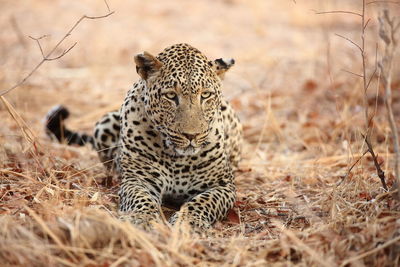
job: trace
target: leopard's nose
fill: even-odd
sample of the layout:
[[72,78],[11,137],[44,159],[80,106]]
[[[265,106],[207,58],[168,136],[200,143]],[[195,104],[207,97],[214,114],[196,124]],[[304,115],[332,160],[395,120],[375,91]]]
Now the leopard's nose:
[[184,136],[190,141],[194,140],[199,134],[194,134],[182,133],[183,137]]

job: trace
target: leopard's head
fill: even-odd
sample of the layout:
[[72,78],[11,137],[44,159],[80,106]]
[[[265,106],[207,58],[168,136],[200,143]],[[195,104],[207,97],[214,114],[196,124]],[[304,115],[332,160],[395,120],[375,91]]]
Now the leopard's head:
[[189,155],[196,154],[200,148],[208,143],[208,137],[212,126],[220,114],[221,96],[221,79],[226,71],[234,64],[234,60],[218,59],[210,62],[199,50],[187,44],[178,44],[167,48],[156,57],[147,52],[135,56],[136,68],[138,73],[145,82],[146,86],[144,93],[146,97],[144,101],[146,114],[165,138],[166,143],[174,148],[176,152],[182,155]]

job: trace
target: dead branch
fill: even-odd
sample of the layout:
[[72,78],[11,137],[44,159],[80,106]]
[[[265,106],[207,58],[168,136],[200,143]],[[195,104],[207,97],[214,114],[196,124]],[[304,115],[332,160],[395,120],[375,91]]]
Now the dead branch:
[[359,16],[360,16],[361,18],[362,14],[356,12],[348,11],[339,10],[331,11],[319,12],[315,10],[311,10],[314,11],[316,15],[325,14],[349,14]]
[[366,136],[368,140],[369,138],[369,130],[370,126],[369,113],[368,99],[367,92],[368,87],[367,86],[366,65],[365,44],[365,29],[366,31],[365,22],[365,5],[366,1],[362,0],[362,7],[361,28],[361,55],[362,61],[363,79],[364,99],[365,120],[366,124],[367,131]]
[[363,50],[360,45],[359,45],[349,38],[336,33],[335,35],[344,39],[352,44],[356,47],[357,47],[362,54]]
[[[373,78],[376,74],[378,69],[378,48],[376,44],[375,59],[375,66],[373,71],[371,75],[367,75],[367,69],[365,45],[365,35],[367,27],[371,19],[366,19],[365,15],[366,5],[367,5],[366,0],[362,0],[362,8],[361,13],[354,12],[350,11],[342,11],[342,10],[322,12],[316,12],[316,14],[335,14],[333,13],[350,14],[360,16],[361,20],[360,25],[361,39],[361,43],[359,44],[349,38],[336,33],[335,35],[342,38],[350,43],[360,51],[361,58],[362,62],[362,74],[357,74],[357,73],[345,70],[347,72],[358,77],[362,78],[363,86],[363,103],[365,116],[366,132],[364,140],[367,145],[369,151],[374,161],[377,172],[380,179],[385,190],[387,190],[384,173],[381,168],[377,161],[377,157],[374,151],[370,140],[370,136],[373,119],[377,110],[375,110],[370,117],[369,110],[368,97],[367,92],[371,82]],[[346,177],[354,166],[358,161],[351,167]],[[376,1],[367,3],[370,4],[376,2]]]
[[377,174],[381,181],[383,188],[387,191],[388,189],[385,180],[385,174],[380,165],[377,159],[377,155],[376,155],[370,142],[366,135],[362,135],[364,139],[366,144],[367,144],[368,150],[370,153],[373,159],[375,167],[377,171]]
[[375,4],[385,3],[390,4],[395,4],[400,5],[400,2],[396,1],[373,1],[366,3],[366,5]]
[[371,19],[369,17],[368,19],[363,28],[364,28],[364,31],[366,29]]
[[365,155],[366,154],[370,151],[368,150],[366,150],[352,165],[348,170],[345,176],[344,175],[342,179],[338,184],[337,182],[337,186],[340,186],[345,179],[349,176],[352,170],[357,164]]
[[76,41],[74,44],[67,49],[63,51],[60,55],[52,58],[46,58],[46,61],[51,61],[56,60],[62,57],[68,53],[68,52],[74,48],[77,43]]
[[115,12],[110,10],[109,6],[106,0],[103,0],[107,8],[107,12],[105,15],[97,16],[90,16],[84,15],[75,22],[74,24],[67,32],[51,50],[46,55],[44,52],[40,43],[40,39],[46,37],[46,35],[36,38],[29,36],[31,39],[35,40],[39,48],[42,55],[42,60],[19,82],[13,86],[8,89],[4,90],[0,92],[0,96],[3,96],[26,82],[45,62],[60,59],[73,49],[77,43],[74,44],[67,49],[64,50],[59,56],[51,57],[53,54],[65,40],[66,38],[70,36],[80,23],[85,20],[95,20],[104,18],[108,17]]
[[386,191],[388,190],[385,179],[385,175],[379,163],[378,164],[377,156],[374,151],[370,140],[370,136],[373,118],[375,114],[372,115],[370,119],[369,114],[369,108],[367,92],[371,81],[377,70],[377,46],[376,51],[375,67],[373,73],[368,80],[366,71],[367,72],[365,48],[365,33],[366,27],[369,21],[365,22],[365,18],[366,0],[362,0],[362,6],[361,29],[361,48],[362,48],[361,52],[363,75],[364,102],[365,117],[366,129],[366,133],[364,137],[364,140],[373,159],[374,163],[378,176],[380,179],[383,187]]
[[375,65],[374,70],[367,83],[367,84],[366,88],[368,89],[372,80],[376,73],[378,69],[378,44],[376,44],[375,51]]
[[341,71],[354,75],[354,76],[362,78],[363,76],[363,75],[355,73],[351,71],[345,69],[341,69]]
[[49,35],[43,35],[43,36],[36,38],[35,38],[31,36],[27,36],[30,38],[35,41],[36,41],[37,44],[41,53],[43,58],[45,58],[45,56],[41,45],[40,40],[45,38]]
[[[398,32],[400,25],[400,20],[395,18],[390,18],[389,12],[386,8],[379,17],[379,35],[385,45],[385,49],[383,57],[379,63],[379,67],[381,71],[383,84],[385,91],[385,101],[389,125],[390,125],[394,149],[395,155],[395,165],[394,170],[396,181],[398,189],[400,189],[400,168],[399,164],[400,160],[400,149],[398,131],[395,120],[392,108],[392,93],[391,88],[392,76],[393,60],[397,51],[398,45]],[[398,193],[398,197],[400,200],[400,193]]]

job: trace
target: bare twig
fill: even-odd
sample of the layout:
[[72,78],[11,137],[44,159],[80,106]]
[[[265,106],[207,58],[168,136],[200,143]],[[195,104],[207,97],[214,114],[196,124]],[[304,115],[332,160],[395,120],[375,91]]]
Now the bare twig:
[[375,4],[386,3],[391,4],[395,4],[400,5],[400,2],[396,1],[373,1],[366,3],[366,5]]
[[342,69],[342,71],[353,75],[359,77],[361,77],[362,79],[363,75],[355,73],[351,71],[345,70],[347,69]]
[[365,21],[366,0],[362,0],[362,13],[360,29],[361,31],[361,52],[363,75],[364,102],[365,118],[366,128],[366,132],[365,136],[363,135],[365,143],[366,143],[369,151],[373,159],[374,163],[378,176],[381,180],[383,187],[387,192],[388,189],[385,180],[385,175],[379,163],[378,164],[377,156],[374,151],[370,139],[371,128],[374,115],[374,113],[370,118],[369,113],[369,108],[367,91],[373,76],[375,75],[377,68],[377,45],[376,50],[375,67],[373,73],[368,80],[367,75],[366,57],[365,50],[365,34],[366,26],[370,20]]
[[[376,110],[370,116],[369,111],[368,97],[367,92],[373,78],[376,75],[378,67],[378,51],[378,47],[376,44],[375,57],[375,67],[371,75],[367,75],[367,69],[365,45],[365,35],[370,19],[366,19],[365,15],[366,13],[366,0],[362,0],[362,8],[361,13],[354,12],[350,11],[344,11],[340,10],[338,11],[316,12],[316,14],[331,14],[336,13],[358,15],[361,19],[360,25],[361,39],[361,43],[359,44],[349,38],[336,33],[335,35],[344,39],[349,42],[357,48],[360,52],[362,63],[362,74],[358,74],[350,71],[344,70],[344,71],[356,76],[362,78],[363,86],[363,103],[365,116],[366,132],[364,140],[368,147],[368,150],[373,158],[378,175],[382,181],[383,187],[387,190],[384,173],[378,163],[376,155],[371,144],[370,137],[371,129],[374,116],[375,116]],[[350,169],[348,174],[354,166],[362,157],[360,157]]]
[[383,188],[387,191],[388,189],[385,180],[385,174],[380,165],[377,159],[377,155],[376,155],[370,142],[367,137],[367,135],[362,135],[367,145],[369,151],[373,159],[376,170],[377,170],[377,174],[381,181]]
[[68,52],[74,48],[77,43],[76,41],[74,44],[67,49],[63,51],[60,55],[52,58],[46,58],[46,61],[51,61],[56,60],[62,57],[68,53]]
[[27,36],[30,38],[35,41],[36,41],[37,44],[41,53],[43,58],[45,58],[45,56],[41,45],[40,40],[45,38],[49,35],[43,35],[43,36],[36,38],[35,38],[31,36]]
[[325,14],[349,14],[359,16],[360,16],[361,18],[362,14],[355,12],[349,11],[345,11],[339,10],[331,11],[319,12],[315,10],[311,10],[314,11],[316,15]]
[[366,64],[365,45],[365,29],[366,31],[365,22],[365,5],[366,1],[362,0],[362,7],[361,28],[361,55],[362,61],[363,79],[364,97],[364,101],[365,119],[367,132],[366,135],[366,139],[369,139],[370,128],[369,111],[368,101],[367,90],[368,89],[367,84],[366,68],[367,68]]
[[104,0],[104,2],[107,8],[108,12],[108,13],[112,13],[111,12],[110,8],[106,0]]
[[367,83],[366,89],[368,89],[372,80],[376,73],[378,69],[378,44],[376,44],[375,53],[375,65],[374,70]]
[[[397,183],[398,190],[400,188],[400,149],[398,131],[395,120],[392,108],[392,95],[391,88],[392,76],[393,60],[397,51],[398,45],[398,34],[397,30],[399,29],[400,21],[398,21],[394,18],[390,18],[389,12],[386,8],[379,17],[379,35],[385,44],[385,48],[384,55],[379,64],[382,74],[383,85],[385,90],[385,101],[389,125],[390,125],[394,149],[395,155],[395,164],[394,171]],[[398,197],[400,200],[400,193],[398,193]]]
[[366,29],[370,21],[370,17],[365,24],[363,28],[364,28],[364,31]]
[[40,43],[40,39],[44,38],[44,36],[38,38],[34,38],[30,36],[31,39],[35,40],[38,45],[42,55],[42,60],[18,83],[8,89],[4,90],[0,92],[0,96],[3,96],[18,87],[25,83],[45,62],[59,59],[64,56],[75,47],[76,43],[67,49],[58,56],[54,57],[51,57],[54,53],[64,41],[77,27],[81,22],[87,19],[92,20],[100,19],[108,17],[114,13],[114,11],[110,11],[109,5],[108,5],[107,1],[104,1],[108,11],[105,15],[97,16],[90,16],[84,15],[79,19],[75,23],[68,31],[50,51],[49,53],[45,54],[42,48]]
[[352,44],[359,49],[362,54],[363,52],[363,50],[361,46],[356,43],[352,40],[347,37],[343,36],[339,34],[335,33],[335,35],[342,38],[346,40]]
[[336,185],[339,186],[350,174],[352,170],[357,164],[365,155],[366,154],[370,151],[368,150],[366,150],[352,165],[347,172],[345,176],[343,176],[342,180]]

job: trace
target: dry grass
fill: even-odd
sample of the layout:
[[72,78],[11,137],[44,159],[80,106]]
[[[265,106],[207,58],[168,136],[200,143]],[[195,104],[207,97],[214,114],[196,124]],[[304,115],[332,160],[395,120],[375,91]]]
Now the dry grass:
[[[263,266],[267,264],[311,266],[394,266],[400,263],[400,208],[393,196],[382,189],[371,158],[366,155],[345,178],[349,168],[366,149],[361,136],[364,124],[362,87],[360,79],[340,70],[360,71],[360,57],[348,43],[333,35],[337,33],[354,38],[358,36],[358,18],[350,15],[315,15],[312,10],[356,10],[360,8],[358,1],[270,1],[257,0],[247,1],[115,1],[109,3],[115,14],[102,21],[88,21],[78,27],[59,52],[77,41],[77,45],[65,58],[47,63],[23,86],[8,94],[0,109],[0,261],[2,266],[214,266]],[[211,58],[232,56],[237,60],[237,66],[225,78],[225,95],[233,104],[243,121],[246,139],[244,157],[237,175],[238,196],[235,208],[226,221],[217,224],[207,236],[188,236],[184,229],[171,229],[157,224],[155,233],[146,233],[116,219],[118,181],[106,173],[92,150],[51,143],[44,135],[41,120],[50,107],[61,102],[73,110],[69,124],[76,129],[90,132],[94,123],[103,113],[119,106],[129,85],[137,78],[133,64],[133,54],[146,50],[156,53],[166,46],[178,42],[188,42],[202,50]],[[14,1],[2,1],[0,21],[0,91],[11,87],[42,58],[34,42],[26,37],[50,34],[41,44],[48,52],[81,15],[99,15],[105,12],[103,1],[31,1],[21,5]],[[377,109],[371,139],[386,175],[388,186],[393,186],[393,151],[383,102],[375,78],[368,95],[370,109]],[[376,17],[379,5],[370,5],[367,14],[372,18],[367,34],[369,74],[373,68],[377,24]],[[393,108],[396,119],[400,118],[399,68],[397,63],[394,72]],[[393,14],[400,9],[393,4]]]

